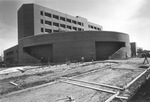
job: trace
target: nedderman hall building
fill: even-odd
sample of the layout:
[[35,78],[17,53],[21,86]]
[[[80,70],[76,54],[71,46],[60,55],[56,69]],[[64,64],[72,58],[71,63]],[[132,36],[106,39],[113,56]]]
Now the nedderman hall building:
[[46,63],[51,62],[49,63],[66,62],[66,60],[75,61],[81,61],[81,57],[84,57],[85,61],[91,61],[92,59],[97,60],[118,59],[122,59],[128,56],[129,58],[131,55],[131,51],[129,39],[129,35],[124,33],[108,31],[102,31],[102,26],[90,22],[85,18],[78,16],[75,17],[67,14],[63,13],[47,8],[40,6],[36,4],[23,4],[18,11],[18,45],[15,46],[8,49],[4,51],[4,57],[5,63],[9,65],[18,64],[22,65],[29,64],[34,64],[41,63],[41,59]]

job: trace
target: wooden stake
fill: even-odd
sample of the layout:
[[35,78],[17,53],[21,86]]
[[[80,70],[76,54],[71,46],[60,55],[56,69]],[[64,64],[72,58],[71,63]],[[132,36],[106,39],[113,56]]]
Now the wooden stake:
[[129,87],[137,80],[149,70],[150,70],[150,68],[147,69],[134,79],[123,88],[126,89]]
[[9,83],[15,86],[17,86],[19,85],[15,83],[10,81]]
[[116,86],[115,86],[103,84],[99,84],[90,82],[83,81],[72,79],[67,79],[69,80],[76,81],[84,83],[93,84],[94,85],[106,87],[116,89],[122,90],[124,89]]
[[119,91],[113,95],[104,102],[111,102],[115,97],[119,95]]
[[70,84],[78,86],[87,88],[100,91],[108,93],[115,94],[116,92],[108,90],[98,88],[94,87],[88,86],[83,85],[70,82],[66,81],[60,81],[68,84]]
[[128,100],[128,97],[120,96],[116,96],[115,98],[123,99]]

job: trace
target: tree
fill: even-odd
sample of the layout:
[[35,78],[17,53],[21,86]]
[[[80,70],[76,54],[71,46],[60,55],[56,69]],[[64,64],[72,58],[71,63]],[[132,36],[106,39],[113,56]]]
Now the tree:
[[142,48],[138,48],[137,51],[139,57],[142,57],[143,49]]
[[143,49],[142,48],[138,48],[137,51],[138,55],[139,54],[143,53]]

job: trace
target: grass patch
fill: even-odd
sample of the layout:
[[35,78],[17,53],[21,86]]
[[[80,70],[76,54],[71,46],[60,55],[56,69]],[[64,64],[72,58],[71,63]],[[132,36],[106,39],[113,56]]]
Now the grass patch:
[[73,73],[70,73],[66,75],[61,76],[63,77],[70,77],[81,74],[81,72],[77,72]]
[[54,71],[46,71],[44,72],[33,74],[34,75],[42,76],[47,74],[54,73]]

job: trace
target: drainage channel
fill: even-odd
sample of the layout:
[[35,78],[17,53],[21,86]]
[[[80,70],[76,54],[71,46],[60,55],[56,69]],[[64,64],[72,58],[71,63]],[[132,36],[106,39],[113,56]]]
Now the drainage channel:
[[147,79],[136,92],[134,95],[128,102],[150,102],[150,79]]
[[129,101],[130,102],[150,102],[150,79],[149,79],[144,83],[146,84],[144,84],[138,89],[136,93]]

